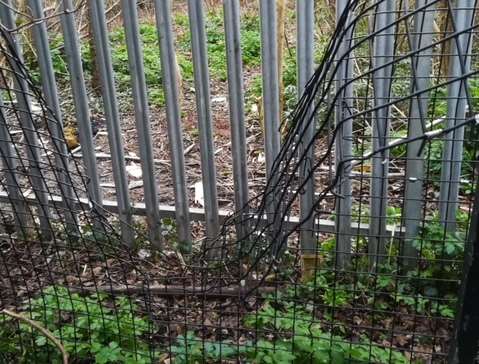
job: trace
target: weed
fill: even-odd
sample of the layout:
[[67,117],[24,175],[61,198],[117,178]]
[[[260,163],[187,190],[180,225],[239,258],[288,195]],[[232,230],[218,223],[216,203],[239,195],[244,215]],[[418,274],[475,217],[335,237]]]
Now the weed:
[[[62,340],[65,350],[69,353],[72,360],[76,362],[95,360],[97,364],[118,363],[149,363],[151,359],[148,345],[142,340],[142,336],[149,332],[150,324],[147,320],[134,314],[136,307],[126,298],[117,298],[113,301],[108,300],[106,296],[98,294],[85,297],[70,293],[65,287],[51,286],[45,290],[39,298],[32,300],[29,307],[31,319],[38,321],[56,337]],[[0,348],[3,353],[18,354],[20,341],[21,345],[21,363],[35,362],[40,363],[61,363],[61,358],[56,348],[47,338],[24,323],[17,324],[14,320],[4,317],[3,324],[0,328]]]
[[[62,35],[56,34],[50,41],[50,52],[52,64],[55,76],[58,81],[64,81],[68,80],[68,68],[65,56],[63,52],[63,45],[64,43]],[[25,66],[29,69],[29,73],[32,78],[34,82],[40,84],[41,79],[37,55],[32,51],[28,48],[25,48],[24,54]]]
[[259,340],[254,348],[250,348],[247,352],[248,357],[253,359],[255,363],[305,363],[309,362],[329,364],[334,363],[348,363],[365,362],[382,363],[386,362],[407,363],[407,358],[395,348],[385,348],[364,343],[349,343],[346,338],[328,333],[323,331],[318,321],[311,312],[299,309],[293,302],[285,302],[285,297],[281,297],[281,303],[277,300],[273,302],[266,302],[260,311],[246,318],[245,324],[257,330],[280,332],[279,337],[273,338],[264,337]]
[[[158,37],[156,27],[151,24],[141,24],[139,30],[141,39],[143,44],[143,60],[145,77],[150,97],[150,101],[153,105],[160,106],[164,105],[164,98],[162,84],[161,64]],[[122,27],[110,33],[110,38],[112,54],[112,61],[119,92],[125,92],[131,89],[131,74],[128,61],[128,51],[126,45],[125,32]]]
[[246,15],[242,18],[241,31],[241,46],[242,52],[243,64],[248,68],[256,67],[260,65],[261,53],[261,41],[260,30],[259,17],[256,15]]
[[445,280],[438,289],[443,293],[455,292],[459,279],[460,281],[465,244],[465,231],[463,228],[467,223],[464,222],[464,216],[459,215],[459,220],[458,229],[454,232],[446,231],[444,227],[440,222],[438,216],[434,215],[421,229],[420,233],[417,238],[413,241],[413,245],[418,251],[421,258],[419,271],[421,278],[431,278],[437,280]]
[[[212,11],[207,14],[205,21],[207,46],[210,74],[214,78],[225,82],[227,77],[226,48],[225,41],[223,15],[221,11]],[[260,44],[259,21],[257,16],[245,16],[241,26],[241,46],[243,58],[243,65],[247,68],[260,65]],[[191,61],[187,62],[190,58],[191,46],[191,37],[188,18],[185,14],[175,14],[175,22],[181,29],[178,38],[179,53],[178,58],[180,67],[183,73],[183,77],[188,80],[192,80],[193,76],[193,70]]]
[[368,343],[349,343],[347,339],[327,333],[322,331],[318,322],[310,312],[296,308],[294,304],[289,302],[280,304],[276,301],[266,301],[262,308],[255,314],[251,314],[245,318],[245,325],[260,332],[273,330],[278,333],[274,338],[270,336],[260,337],[255,343],[247,342],[238,346],[229,341],[217,342],[206,341],[198,337],[192,332],[179,336],[172,348],[174,356],[173,363],[192,364],[203,362],[217,362],[230,359],[239,358],[248,359],[257,364],[270,363],[304,363],[311,362],[323,364],[369,362],[377,363],[392,362],[400,364],[408,362],[406,357],[396,349],[372,346]]
[[176,364],[193,364],[205,362],[218,362],[230,358],[234,358],[246,351],[246,346],[244,345],[238,346],[228,341],[216,342],[207,341],[197,337],[193,332],[189,331],[184,335],[179,335],[175,344],[171,347],[171,351],[174,356],[173,362]]

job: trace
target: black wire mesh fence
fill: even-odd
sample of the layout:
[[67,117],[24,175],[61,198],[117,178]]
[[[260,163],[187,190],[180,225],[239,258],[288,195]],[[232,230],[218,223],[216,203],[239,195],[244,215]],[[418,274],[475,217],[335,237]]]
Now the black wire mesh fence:
[[[2,167],[1,185],[0,304],[0,361],[32,363],[169,363],[234,362],[271,363],[439,363],[463,359],[464,317],[472,311],[468,285],[459,295],[460,284],[471,265],[471,247],[478,235],[469,233],[477,181],[477,99],[476,2],[471,0],[447,1],[389,1],[367,2],[352,0],[340,5],[338,24],[323,57],[290,118],[284,121],[281,148],[269,171],[264,191],[227,219],[216,239],[207,239],[184,254],[165,238],[160,250],[146,233],[97,203],[83,162],[73,157],[66,145],[58,110],[53,109],[54,85],[43,83],[41,89],[23,62],[15,37],[18,28],[0,26],[0,148]],[[126,229],[134,234],[134,245],[124,240]],[[456,315],[458,334],[453,334]]]

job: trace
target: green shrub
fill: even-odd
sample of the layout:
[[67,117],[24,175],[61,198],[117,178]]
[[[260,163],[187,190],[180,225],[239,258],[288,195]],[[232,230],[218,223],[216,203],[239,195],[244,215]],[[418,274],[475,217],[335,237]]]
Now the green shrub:
[[436,215],[422,227],[418,237],[412,242],[413,246],[417,249],[422,259],[420,266],[420,277],[438,280],[445,280],[439,285],[433,287],[435,291],[439,291],[441,294],[456,293],[462,272],[462,263],[464,256],[466,233],[465,227],[467,223],[464,219],[464,214],[459,214],[458,224],[458,228],[455,232],[446,231],[444,227],[440,222],[438,216]]
[[185,335],[179,335],[175,344],[170,348],[173,355],[173,363],[178,364],[193,364],[207,362],[218,362],[222,360],[235,358],[242,354],[247,350],[245,345],[238,346],[229,341],[218,342],[204,341],[197,337],[194,333],[190,331]]
[[[208,57],[210,72],[211,76],[222,81],[226,81],[227,77],[226,47],[225,43],[224,24],[222,11],[212,11],[207,14],[205,21]],[[247,15],[243,17],[241,25],[241,45],[243,61],[243,65],[247,68],[259,66],[261,53],[259,19],[257,15]],[[191,35],[189,29],[189,24],[188,17],[182,13],[175,14],[175,23],[181,30],[177,39],[179,52],[178,57],[179,64],[185,79],[189,80],[193,80],[193,66],[191,62]]]
[[[164,104],[164,98],[162,84],[161,63],[157,31],[155,25],[146,23],[139,26],[140,35],[143,46],[143,59],[145,78],[148,89],[151,104],[160,106]],[[111,45],[113,66],[119,91],[124,92],[131,89],[131,74],[128,61],[128,52],[126,44],[125,33],[124,28],[119,28],[110,34],[110,39]]]
[[[64,43],[62,34],[58,34],[50,39],[50,51],[52,64],[55,76],[57,81],[64,82],[68,79],[68,68],[65,56],[63,52],[63,47]],[[25,48],[23,56],[24,56],[25,64],[26,68],[30,71],[29,73],[32,78],[34,82],[40,84],[40,73],[37,54],[30,50],[30,48]]]
[[[30,318],[38,322],[56,337],[61,340],[65,349],[69,354],[72,362],[89,361],[93,360],[97,364],[118,363],[148,363],[152,360],[148,345],[142,338],[150,331],[150,323],[144,318],[135,315],[136,306],[124,297],[109,300],[106,296],[100,295],[81,296],[75,293],[70,293],[65,287],[51,286],[45,290],[41,296],[31,301],[28,307]],[[20,363],[61,363],[61,357],[56,347],[41,333],[33,329],[25,323],[18,323],[12,319],[3,316],[3,323],[0,327],[0,349],[5,355],[8,353],[16,357],[20,356]]]
[[245,14],[241,20],[241,47],[242,53],[243,63],[246,68],[258,67],[261,63],[261,44],[260,23],[259,18],[257,14]]
[[[206,35],[209,68],[211,76],[224,81],[227,77],[226,64],[225,41],[224,36],[222,17],[220,12],[209,12],[205,19]],[[183,77],[188,80],[193,80],[193,64],[186,64],[186,60],[191,59],[191,36],[188,19],[184,14],[178,14],[175,18],[176,24],[182,28],[177,39],[179,47],[178,61],[183,73]]]
[[[270,363],[321,363],[325,364],[370,362],[375,363],[393,362],[399,364],[408,362],[407,357],[395,348],[386,348],[367,342],[359,342],[351,343],[349,339],[323,331],[318,321],[310,310],[302,308],[289,301],[291,292],[279,292],[276,300],[272,297],[265,302],[259,311],[248,315],[244,319],[244,324],[248,328],[259,333],[256,342],[248,341],[238,346],[229,341],[213,342],[199,338],[192,332],[179,336],[176,342],[172,347],[173,363],[186,364],[193,364],[205,362],[218,362],[224,360],[240,358],[248,362],[253,362],[257,364]],[[263,332],[275,332],[275,335],[261,334]]]
[[[280,332],[282,336],[274,338],[261,338],[254,347],[248,348],[247,356],[257,363],[307,363],[312,362],[326,364],[357,363],[362,362],[379,363],[392,362],[400,364],[409,362],[405,355],[394,348],[385,348],[366,342],[350,343],[348,339],[322,331],[318,320],[314,318],[313,314],[297,307],[292,303],[286,303],[280,308],[274,308],[280,303],[276,300],[274,305],[268,302],[256,313],[246,317],[245,321],[246,325],[257,330],[266,329]],[[282,296],[280,300],[283,304],[286,300]]]
[[[155,25],[149,24],[140,24],[140,35],[143,45],[143,57],[145,76],[151,102],[155,105],[164,105],[164,99],[162,85],[161,67],[160,54],[157,33]],[[110,42],[113,67],[119,93],[131,90],[129,66],[124,27],[120,27],[110,33]],[[69,76],[66,56],[63,47],[64,43],[62,35],[55,35],[50,42],[50,47],[52,63],[54,71],[57,81],[61,83],[68,81]],[[83,41],[81,44],[82,61],[85,74],[92,74],[94,65],[93,56],[89,42]],[[40,74],[39,70],[38,59],[35,54],[27,51],[24,54],[26,65],[35,82],[40,82]],[[183,68],[187,69],[191,67],[186,63]],[[185,63],[192,62],[185,59],[180,59]]]

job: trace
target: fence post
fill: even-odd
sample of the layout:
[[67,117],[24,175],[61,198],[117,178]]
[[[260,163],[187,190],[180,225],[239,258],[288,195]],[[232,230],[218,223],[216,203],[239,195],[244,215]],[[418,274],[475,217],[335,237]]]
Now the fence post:
[[144,196],[149,233],[150,242],[158,248],[161,248],[161,229],[159,211],[159,204],[157,194],[157,182],[155,174],[155,167],[153,159],[153,151],[150,126],[150,114],[143,61],[142,48],[140,41],[140,36],[136,3],[129,0],[122,0],[121,4],[123,15],[123,21],[125,30],[128,56],[131,78],[132,92],[134,100],[136,125],[142,170],[142,177],[144,185]]
[[[261,45],[263,113],[265,154],[266,164],[266,175],[272,187],[276,184],[272,172],[274,162],[280,151],[280,112],[278,64],[278,60],[276,8],[276,2],[268,0],[260,0]],[[281,212],[277,211],[279,204],[275,197],[268,194],[266,204],[267,221],[272,227],[269,233],[272,237],[278,234],[276,225],[281,224],[281,221],[277,221],[277,217],[282,216]],[[279,254],[281,249],[285,249],[274,242],[273,245],[273,255]],[[277,242],[281,244],[281,238],[276,238]]]
[[[446,128],[451,128],[465,120],[466,115],[467,97],[466,93],[467,79],[461,77],[470,71],[472,43],[472,31],[465,31],[473,25],[476,0],[457,0],[456,8],[452,10],[451,18],[454,32],[464,32],[451,39],[451,54],[449,74],[449,79],[457,80],[449,84],[447,88],[447,117]],[[448,231],[454,231],[456,226],[456,214],[461,173],[464,133],[464,126],[447,133],[444,137],[444,143],[442,159],[439,208],[441,221]]]
[[225,0],[223,4],[224,10],[225,38],[227,58],[228,74],[228,87],[231,137],[232,141],[231,146],[235,192],[235,207],[238,212],[241,208],[242,215],[236,225],[237,240],[242,241],[249,231],[248,224],[244,222],[244,216],[248,214],[247,206],[248,202],[248,180],[245,125],[244,110],[243,73],[242,63],[240,29],[240,7],[239,0]]
[[5,173],[5,183],[1,183],[6,186],[6,187],[12,208],[13,215],[15,220],[16,228],[22,230],[22,235],[29,236],[33,227],[29,212],[30,210],[25,201],[18,181],[17,174],[18,161],[20,159],[8,128],[7,120],[3,111],[4,107],[2,98],[0,96],[0,148],[1,158],[3,162],[3,166]]
[[451,339],[451,343],[449,351],[448,363],[453,364],[472,363],[476,362],[479,351],[478,341],[479,343],[479,286],[476,279],[479,275],[479,183],[476,183],[474,205],[468,233],[468,238],[466,242],[464,255],[463,276],[461,280],[461,287],[458,300],[454,333]]
[[[61,18],[67,64],[69,69],[71,85],[75,108],[75,114],[82,153],[82,157],[89,178],[89,182],[87,186],[90,199],[94,205],[101,207],[103,200],[100,185],[95,154],[91,124],[87,92],[84,79],[79,40],[72,11],[74,10],[72,0],[63,0],[63,13]],[[96,207],[96,213],[100,212]]]
[[[395,30],[395,12],[396,0],[383,0],[377,6],[375,16],[375,31],[379,33],[375,36],[373,54],[373,67],[374,107],[378,109],[374,112],[373,123],[373,151],[383,148],[387,145],[389,133],[389,117],[390,107],[386,106],[390,100],[392,68],[391,62],[394,56]],[[385,246],[386,240],[387,191],[388,183],[389,152],[387,149],[372,158],[371,190],[370,195],[371,202],[370,215],[370,236],[368,248],[371,269],[375,269],[376,265],[382,261],[386,252]]]
[[75,215],[73,213],[73,204],[74,200],[73,191],[73,182],[69,176],[68,169],[68,153],[66,144],[63,133],[63,122],[60,108],[57,88],[49,45],[48,36],[44,14],[42,0],[29,0],[29,3],[33,18],[37,21],[32,29],[33,37],[37,54],[43,92],[48,107],[42,106],[47,117],[47,124],[51,134],[54,147],[55,164],[57,169],[54,173],[56,177],[63,202],[67,229],[73,232],[78,231]]
[[195,0],[188,0],[188,7],[191,36],[196,100],[199,131],[201,164],[205,203],[206,227],[208,239],[214,239],[218,235],[219,229],[219,223],[218,206],[216,184],[216,169],[214,159],[214,150],[210,96],[208,62],[204,18],[203,13],[202,2]]
[[270,178],[274,161],[279,153],[280,147],[280,112],[279,108],[278,61],[276,26],[276,6],[274,1],[264,0],[260,0],[261,41],[262,65],[262,74],[264,126],[264,133],[266,168],[266,175]]
[[[435,2],[430,0],[416,0],[416,9],[425,8],[414,15],[414,28],[411,43],[412,52],[416,52],[412,57],[412,68],[413,74],[411,92],[419,95],[412,98],[410,104],[410,113],[408,123],[408,138],[412,139],[422,136],[426,130],[426,121],[428,114],[428,101],[429,94],[426,90],[430,87],[430,77],[432,70],[432,55],[433,27],[435,12]],[[418,252],[412,243],[419,233],[420,224],[423,210],[424,153],[420,151],[423,141],[419,140],[407,144],[407,156],[403,220],[405,228],[404,245],[402,254],[405,258],[404,262],[405,266],[414,267],[417,263],[416,259]]]
[[[351,83],[352,75],[352,62],[350,50],[352,46],[353,29],[349,29],[346,33],[340,44],[337,57],[338,59],[336,89],[337,94],[335,116],[335,123],[338,128],[337,139],[335,143],[335,151],[336,167],[342,161],[352,157],[352,125],[353,121],[350,117],[353,104],[353,88]],[[340,174],[338,178],[338,187],[336,201],[336,218],[335,222],[336,238],[336,263],[338,267],[344,268],[350,260],[351,244],[351,222],[352,200],[351,181],[350,177],[351,169],[351,163],[347,162],[342,165],[342,170],[335,172]],[[349,22],[348,0],[338,0],[336,7],[336,21],[338,25],[342,20],[344,29],[348,28]]]
[[[313,73],[314,63],[314,57],[313,53],[314,45],[314,0],[299,0],[296,5],[297,27],[297,89],[298,101],[304,92],[305,87]],[[300,235],[301,246],[304,254],[316,254],[316,240],[314,232],[314,216],[310,216],[306,221],[307,216],[311,210],[314,202],[314,178],[310,178],[304,187],[304,192],[300,197],[300,218],[303,223]],[[315,130],[314,123],[309,123],[306,130],[301,131],[302,138],[299,153],[306,156],[300,168],[301,184],[312,169],[314,162],[314,146],[307,149],[305,147],[310,144],[313,139]],[[312,109],[309,109],[306,118],[312,117]]]
[[96,57],[102,85],[102,94],[108,133],[109,144],[111,149],[113,173],[118,203],[121,233],[122,239],[129,246],[133,245],[134,233],[131,227],[132,221],[132,216],[126,172],[125,168],[123,147],[118,108],[115,87],[112,62],[105,16],[104,4],[103,0],[89,0],[89,4],[91,8],[92,23],[96,47]]
[[[41,165],[39,153],[39,143],[38,136],[35,130],[34,123],[31,111],[31,104],[28,87],[27,80],[22,77],[23,71],[19,66],[19,61],[23,63],[22,51],[17,38],[14,34],[10,33],[8,35],[10,46],[12,47],[18,58],[7,57],[7,61],[15,73],[13,77],[16,99],[20,111],[19,116],[23,134],[25,138],[25,146],[26,152],[29,162],[29,169],[28,173],[35,196],[39,203],[38,214],[42,239],[49,240],[52,236],[52,231],[49,220],[51,214],[48,204],[48,190],[41,172]],[[13,7],[11,0],[5,0],[0,3],[0,19],[2,23],[7,30],[12,30],[16,27],[15,19],[12,11]]]
[[178,236],[180,247],[184,252],[191,252],[191,238],[190,221],[188,205],[188,194],[186,186],[181,121],[179,98],[178,81],[176,70],[177,65],[173,39],[170,11],[170,0],[155,0],[155,8],[158,36],[159,37],[163,87],[165,94],[167,120],[168,124],[168,133],[174,180],[175,202],[175,212]]

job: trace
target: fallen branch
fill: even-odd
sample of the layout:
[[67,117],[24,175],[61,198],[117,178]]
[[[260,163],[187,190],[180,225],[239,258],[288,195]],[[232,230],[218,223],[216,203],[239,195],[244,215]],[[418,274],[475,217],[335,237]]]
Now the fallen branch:
[[58,348],[62,355],[63,360],[63,364],[68,364],[68,354],[59,340],[53,336],[53,334],[49,331],[36,322],[22,315],[6,309],[2,309],[1,313],[23,322],[31,327],[36,329],[53,342],[56,347]]
[[[150,294],[161,296],[185,296],[192,295],[197,296],[202,295],[213,298],[226,297],[241,297],[250,292],[252,287],[239,286],[231,287],[224,287],[220,288],[214,287],[203,287],[183,286],[177,285],[173,286],[167,285],[156,285],[154,286],[109,286],[87,287],[70,287],[68,288],[74,292],[85,293],[92,293],[101,292],[113,294],[139,294],[147,292]],[[278,287],[266,286],[256,288],[257,291],[264,294],[273,293]]]

